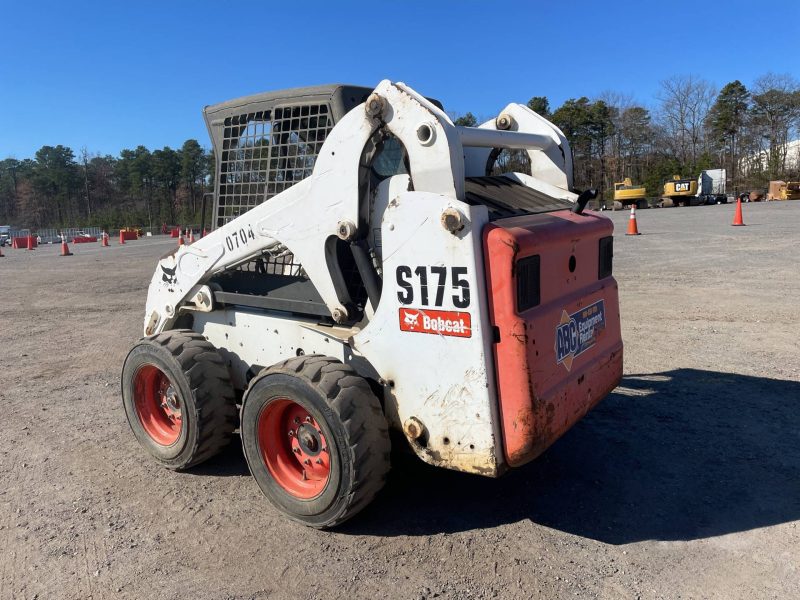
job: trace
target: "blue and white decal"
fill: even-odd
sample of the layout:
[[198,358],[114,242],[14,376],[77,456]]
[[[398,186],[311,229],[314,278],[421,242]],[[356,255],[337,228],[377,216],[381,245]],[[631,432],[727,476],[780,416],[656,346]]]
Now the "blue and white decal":
[[604,302],[602,299],[569,315],[564,309],[560,321],[556,328],[555,345],[557,364],[563,364],[568,371],[570,370],[574,359],[595,345],[598,335],[605,327],[605,317]]

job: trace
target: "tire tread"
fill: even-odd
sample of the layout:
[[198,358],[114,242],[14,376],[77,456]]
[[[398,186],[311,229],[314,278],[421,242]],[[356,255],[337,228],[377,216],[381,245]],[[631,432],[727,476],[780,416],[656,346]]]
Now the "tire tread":
[[297,376],[319,390],[325,397],[329,406],[337,416],[347,432],[348,446],[344,450],[350,453],[353,477],[347,487],[351,490],[337,515],[325,523],[316,526],[322,528],[334,527],[351,517],[368,504],[383,487],[390,469],[390,442],[388,426],[379,401],[366,381],[351,367],[333,358],[322,355],[305,355],[289,359],[265,369],[249,383],[251,388],[262,377],[278,373]]
[[195,401],[198,433],[194,445],[188,453],[186,460],[173,467],[177,470],[187,469],[205,461],[217,454],[230,443],[237,425],[238,417],[233,389],[228,371],[222,358],[215,347],[199,333],[186,329],[174,329],[145,338],[167,350],[178,362],[187,380]]

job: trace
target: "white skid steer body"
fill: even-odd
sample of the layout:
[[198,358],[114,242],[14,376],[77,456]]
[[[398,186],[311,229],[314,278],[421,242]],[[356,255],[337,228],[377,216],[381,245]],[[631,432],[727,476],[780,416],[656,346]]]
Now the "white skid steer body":
[[[344,114],[327,133],[309,174],[247,210],[223,215],[222,199],[215,208],[215,229],[191,245],[180,246],[160,260],[149,287],[144,322],[145,337],[178,328],[189,328],[205,337],[226,359],[235,389],[244,390],[259,370],[294,356],[319,354],[338,359],[382,390],[383,409],[391,427],[402,432],[415,453],[429,464],[496,477],[509,466],[494,354],[499,332],[490,314],[492,290],[488,284],[484,234],[497,207],[471,198],[470,181],[491,187],[498,182],[538,197],[567,213],[578,197],[572,190],[572,157],[568,143],[559,129],[526,107],[510,103],[496,118],[475,128],[455,126],[439,106],[403,84],[384,80],[359,104]],[[244,272],[270,274],[310,282],[314,292],[283,297],[272,287],[244,293],[232,283]],[[527,159],[531,174],[509,173],[491,178],[487,170],[502,150]],[[399,148],[403,158],[394,172],[381,172],[381,152]],[[559,351],[558,372],[570,371],[555,338],[559,312],[548,336],[548,352]],[[355,268],[342,268],[342,248],[354,247]],[[568,359],[575,374],[585,340],[579,340]],[[614,321],[612,302],[606,299],[604,320]],[[218,180],[216,195],[236,194]],[[210,121],[209,129],[229,127],[228,123]],[[215,148],[218,163],[225,148]]]

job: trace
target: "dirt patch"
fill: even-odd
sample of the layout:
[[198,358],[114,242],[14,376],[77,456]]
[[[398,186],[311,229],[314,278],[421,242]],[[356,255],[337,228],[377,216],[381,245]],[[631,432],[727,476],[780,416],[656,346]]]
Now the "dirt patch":
[[368,509],[336,532],[318,532],[289,522],[269,506],[250,477],[238,446],[188,473],[178,474],[157,467],[138,447],[124,419],[118,381],[122,360],[141,332],[146,290],[157,259],[175,240],[142,240],[106,249],[93,244],[73,248],[74,257],[58,257],[58,246],[44,246],[33,252],[5,250],[0,269],[0,600],[15,598],[553,598],[558,597],[727,598],[798,597],[800,591],[800,357],[797,305],[800,283],[797,261],[800,201],[745,206],[745,227],[732,228],[733,205],[638,211],[640,237],[624,237],[627,213],[615,213],[615,274],[620,284],[626,373],[622,386],[536,461],[497,480],[452,473],[409,459],[397,460],[386,488]]

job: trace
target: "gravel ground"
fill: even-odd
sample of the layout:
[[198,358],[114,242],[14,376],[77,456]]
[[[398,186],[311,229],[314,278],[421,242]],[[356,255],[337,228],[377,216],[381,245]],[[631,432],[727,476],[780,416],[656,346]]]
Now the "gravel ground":
[[639,211],[640,237],[624,237],[628,213],[608,213],[617,225],[615,273],[620,285],[626,365],[623,385],[535,462],[496,481],[434,469],[410,458],[398,461],[386,488],[366,511],[334,532],[321,532],[290,523],[268,505],[249,475],[239,446],[186,474],[157,467],[138,446],[128,428],[121,404],[118,378],[123,359],[140,334],[147,285],[157,259],[175,240],[140,240],[121,247],[75,246],[75,257],[60,258],[57,245],[32,252],[4,250],[0,272],[0,600],[15,598],[552,598],[787,598],[800,596],[800,386],[798,299],[800,294],[800,202],[744,205],[746,227],[732,228],[733,205]]

